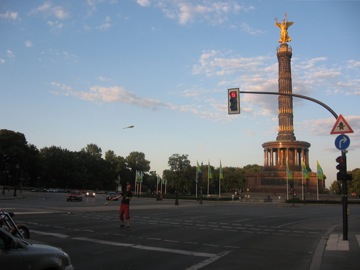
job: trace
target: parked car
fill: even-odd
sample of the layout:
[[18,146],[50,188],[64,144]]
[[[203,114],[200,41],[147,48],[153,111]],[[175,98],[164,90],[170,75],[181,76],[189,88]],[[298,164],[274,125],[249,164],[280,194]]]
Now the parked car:
[[[115,197],[118,196],[118,193],[111,191],[110,193],[109,191],[106,197],[106,200],[110,200]],[[115,199],[115,200],[119,200],[117,199],[119,198]]]
[[58,270],[73,270],[74,268],[68,254],[59,248],[43,244],[36,244],[28,240],[12,236],[9,232],[2,228],[0,228],[0,254],[1,270],[21,270],[30,269],[45,270],[49,269]]
[[72,190],[74,191],[70,191],[67,196],[67,201],[76,201],[81,202],[83,198],[82,199],[82,195],[81,192],[77,190]]
[[85,196],[86,197],[96,197],[96,193],[97,192],[93,191],[89,190],[91,191],[86,191]]

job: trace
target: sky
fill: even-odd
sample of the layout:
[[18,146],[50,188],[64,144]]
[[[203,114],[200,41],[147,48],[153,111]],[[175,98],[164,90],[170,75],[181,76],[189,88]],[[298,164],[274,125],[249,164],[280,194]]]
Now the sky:
[[[280,31],[275,25],[275,18],[285,19],[295,23],[288,29],[293,53],[291,63],[293,93],[304,95],[319,100],[344,117],[355,133],[348,134],[351,142],[348,151],[348,171],[360,167],[360,109],[360,1],[301,1],[169,0],[31,0],[0,0],[0,128],[23,133],[29,143],[39,148],[56,146],[76,152],[90,144],[96,144],[104,152],[111,150],[124,158],[134,151],[143,152],[153,171],[161,176],[163,170],[169,169],[168,160],[174,154],[187,155],[193,166],[202,162],[218,168],[221,162],[223,167],[241,167],[251,164],[264,165],[263,143],[276,140],[278,124],[277,96],[249,94],[241,94],[241,114],[228,116],[227,88],[238,88],[243,91],[278,92],[278,62],[276,54]],[[336,135],[330,134],[336,120],[330,112],[317,104],[307,100],[294,98],[294,125],[296,140],[310,142],[310,168],[315,172],[318,160],[327,178],[327,188],[336,178],[336,157],[341,153],[335,146]]]

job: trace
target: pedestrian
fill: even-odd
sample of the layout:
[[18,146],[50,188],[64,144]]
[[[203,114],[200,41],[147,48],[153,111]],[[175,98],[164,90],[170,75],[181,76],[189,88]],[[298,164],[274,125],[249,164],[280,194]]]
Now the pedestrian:
[[[121,193],[121,194],[117,196],[112,198],[111,200],[115,200],[119,198],[122,198],[119,211],[120,228],[124,228],[125,226],[125,221],[126,219],[126,228],[130,229],[130,218],[129,205],[132,198],[131,185],[129,184],[127,184],[126,189],[127,190]],[[125,215],[125,220],[124,221],[124,217]]]

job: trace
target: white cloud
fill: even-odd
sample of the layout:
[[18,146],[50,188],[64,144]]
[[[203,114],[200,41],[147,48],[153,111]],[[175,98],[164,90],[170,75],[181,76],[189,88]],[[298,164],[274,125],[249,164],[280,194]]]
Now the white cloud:
[[360,67],[360,61],[350,60],[346,63],[348,63],[348,67],[351,68],[356,68]]
[[241,30],[251,35],[258,35],[263,33],[263,31],[252,28],[251,26],[246,23],[242,23],[240,26]]
[[193,70],[193,74],[199,75],[204,74],[207,76],[221,76],[233,74],[233,73],[246,70],[248,71],[261,69],[259,67],[266,66],[265,62],[270,59],[263,57],[250,58],[242,57],[233,57],[230,52],[223,52],[213,50],[209,51],[205,51],[200,57],[198,64],[194,65]]
[[154,110],[159,109],[163,107],[168,108],[175,108],[171,105],[157,100],[152,99],[144,98],[137,95],[128,91],[122,87],[118,86],[109,87],[99,86],[92,86],[89,90],[85,91],[79,91],[74,89],[67,85],[55,82],[52,82],[51,85],[61,90],[62,91],[53,91],[54,94],[61,94],[67,96],[73,96],[78,98],[84,100],[96,103],[111,103],[116,102],[129,104],[143,107]]
[[8,58],[15,58],[15,56],[12,50],[7,50],[6,53]]
[[[156,1],[156,7],[160,9],[165,15],[167,17],[171,19],[177,20],[180,24],[185,25],[195,21],[205,21],[209,23],[214,25],[223,23],[228,20],[228,16],[232,14],[237,14],[242,11],[248,11],[254,9],[253,5],[247,6],[238,4],[237,1],[230,0],[222,1],[217,1],[201,0],[190,2],[192,1],[178,0],[168,0],[166,1],[162,0],[160,1]],[[139,2],[149,2],[144,0]]]
[[25,43],[25,47],[29,48],[34,46],[33,45],[33,44],[31,40],[26,40]]
[[107,15],[104,21],[100,26],[96,27],[98,29],[104,31],[106,31],[110,29],[112,25],[111,20],[112,19],[108,16]]
[[64,25],[63,24],[63,23],[58,21],[54,21],[48,20],[47,22],[47,26],[48,25],[54,30],[58,30],[62,29]]
[[49,0],[38,7],[30,11],[30,14],[42,14],[46,16],[47,17],[54,17],[61,20],[67,19],[70,15],[68,11],[64,8],[60,6],[54,6]]
[[141,6],[145,7],[146,6],[150,6],[150,0],[137,0],[136,2]]
[[16,12],[7,11],[6,13],[0,13],[0,18],[2,19],[11,20],[15,20],[19,19],[18,13]]
[[96,79],[102,82],[110,82],[111,80],[111,79],[104,76],[98,76]]

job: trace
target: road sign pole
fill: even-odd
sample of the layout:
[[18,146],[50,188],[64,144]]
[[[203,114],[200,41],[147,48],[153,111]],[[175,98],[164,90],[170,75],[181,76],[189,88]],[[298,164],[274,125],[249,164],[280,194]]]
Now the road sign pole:
[[[344,179],[342,181],[342,197],[343,215],[343,240],[348,240],[348,195],[347,180],[345,176]],[[342,157],[346,159],[346,150],[342,151]],[[345,164],[345,171],[347,171],[346,162]]]

